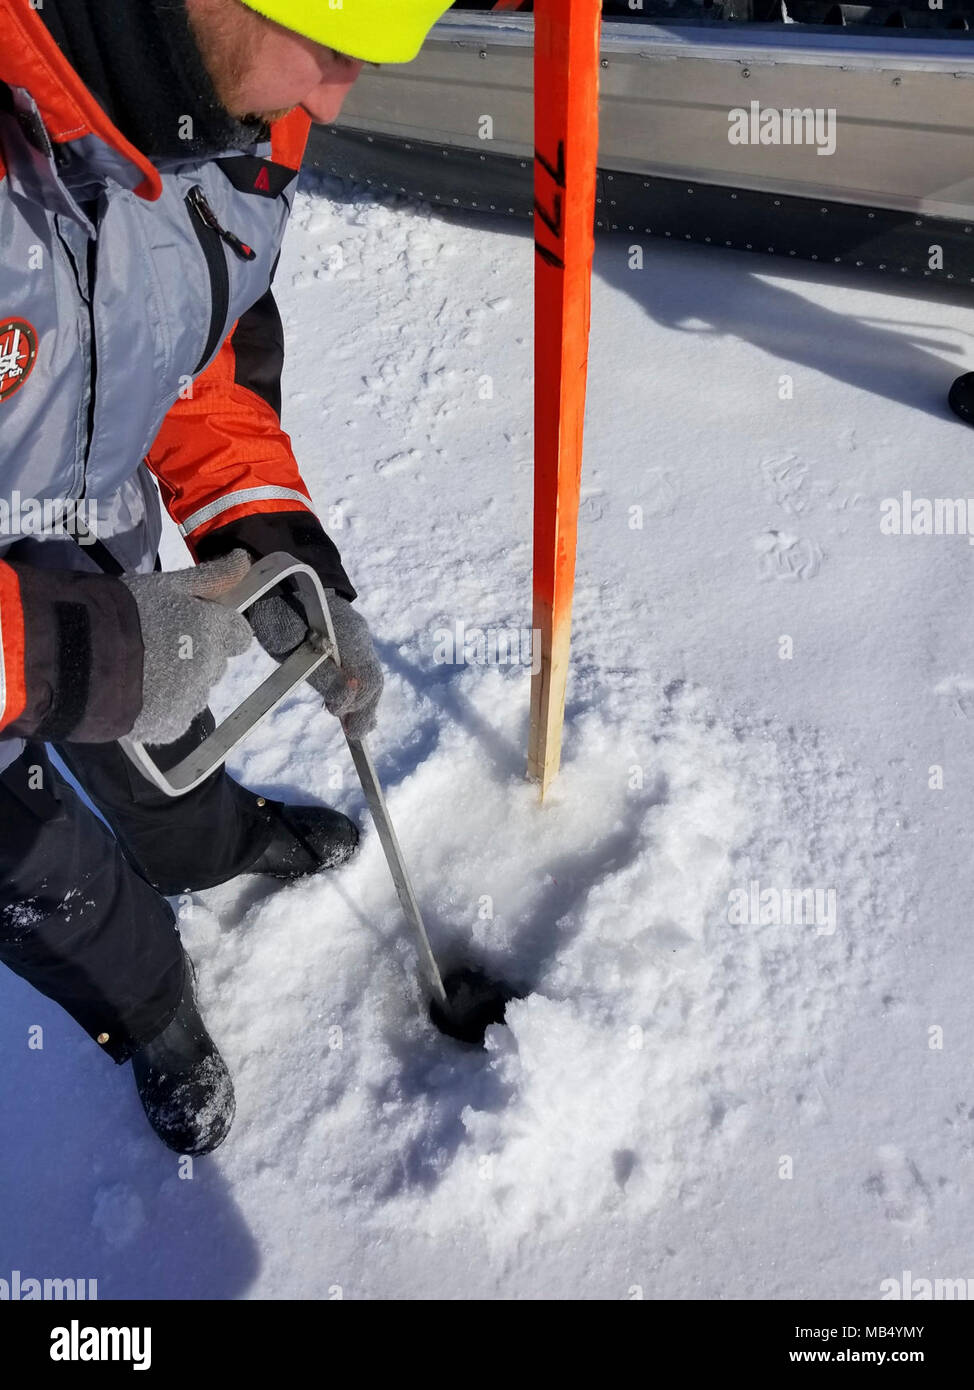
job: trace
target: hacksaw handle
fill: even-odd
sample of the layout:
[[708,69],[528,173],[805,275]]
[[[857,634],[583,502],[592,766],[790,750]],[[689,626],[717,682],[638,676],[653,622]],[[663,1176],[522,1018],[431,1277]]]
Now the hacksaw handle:
[[307,639],[192,751],[172,768],[162,770],[146,745],[128,737],[120,739],[120,746],[147,779],[168,797],[179,797],[195,789],[219,768],[245,737],[262,722],[283,699],[329,658],[337,659],[337,644],[324,586],[315,570],[280,551],[256,561],[240,584],[216,601],[243,613],[285,580],[294,580],[310,627]]

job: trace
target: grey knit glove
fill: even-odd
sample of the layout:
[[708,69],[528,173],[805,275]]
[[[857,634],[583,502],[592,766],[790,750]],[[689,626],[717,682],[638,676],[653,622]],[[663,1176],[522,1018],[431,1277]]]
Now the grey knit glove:
[[[373,644],[368,624],[349,602],[330,589],[325,589],[341,662],[340,670],[331,660],[324,663],[309,677],[309,683],[322,697],[329,712],[340,718],[349,737],[358,741],[373,730],[384,681],[382,669]],[[307,624],[298,602],[274,593],[256,603],[248,614],[256,637],[268,653],[278,660],[286,658],[307,636]]]
[[211,690],[225,672],[229,659],[246,651],[253,638],[248,621],[234,609],[213,601],[239,584],[252,566],[248,553],[238,549],[218,560],[183,571],[121,577],[137,602],[144,649],[143,708],[130,736],[141,743],[158,744],[172,743],[188,729],[194,717],[206,708]]

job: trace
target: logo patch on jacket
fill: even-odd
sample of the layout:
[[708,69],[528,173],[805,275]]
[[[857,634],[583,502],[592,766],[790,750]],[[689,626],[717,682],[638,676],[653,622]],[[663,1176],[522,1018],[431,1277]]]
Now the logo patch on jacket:
[[25,382],[31,373],[36,361],[38,346],[36,329],[27,321],[20,318],[0,319],[0,404],[15,393]]

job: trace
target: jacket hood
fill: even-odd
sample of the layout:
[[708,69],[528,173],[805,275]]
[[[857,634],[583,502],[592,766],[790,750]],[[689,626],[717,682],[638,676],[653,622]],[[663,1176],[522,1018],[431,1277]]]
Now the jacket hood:
[[158,200],[162,190],[160,175],[150,160],[127,139],[109,117],[61,51],[29,0],[0,0],[0,16],[3,20],[4,42],[0,55],[0,81],[10,87],[24,89],[35,103],[49,138],[55,145],[63,145],[92,136],[101,141],[116,155],[132,166],[136,195],[148,200]]

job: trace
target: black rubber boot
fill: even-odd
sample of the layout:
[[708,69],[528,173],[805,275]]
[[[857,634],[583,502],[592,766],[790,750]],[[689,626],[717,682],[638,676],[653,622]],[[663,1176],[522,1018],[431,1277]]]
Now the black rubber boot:
[[962,420],[969,424],[974,426],[974,372],[968,372],[956,379],[952,385],[948,397],[948,404],[955,414]]
[[354,822],[338,811],[325,807],[295,807],[266,803],[276,822],[274,836],[262,855],[246,872],[269,875],[284,880],[296,879],[326,869],[338,867],[353,857],[359,842],[359,832]]
[[196,975],[192,962],[187,955],[184,990],[177,1013],[163,1032],[132,1055],[132,1065],[140,1098],[150,1124],[164,1144],[178,1153],[196,1156],[212,1152],[227,1137],[236,1111],[233,1083],[224,1061],[207,1032],[197,1008],[195,993]]

